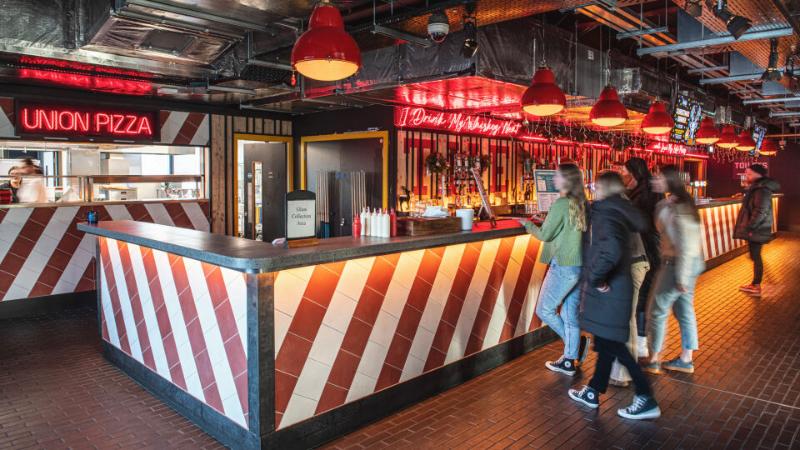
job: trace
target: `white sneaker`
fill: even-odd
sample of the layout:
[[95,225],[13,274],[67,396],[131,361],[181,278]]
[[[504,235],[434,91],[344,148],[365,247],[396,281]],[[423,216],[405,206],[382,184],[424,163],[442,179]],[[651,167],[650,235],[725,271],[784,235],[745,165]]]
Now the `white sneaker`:
[[646,336],[637,336],[637,354],[639,358],[649,358],[649,354],[647,338]]

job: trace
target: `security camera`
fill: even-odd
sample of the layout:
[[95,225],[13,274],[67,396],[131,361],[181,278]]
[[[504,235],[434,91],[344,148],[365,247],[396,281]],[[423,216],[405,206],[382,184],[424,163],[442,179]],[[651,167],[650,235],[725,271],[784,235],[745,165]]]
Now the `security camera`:
[[427,28],[428,34],[431,40],[436,43],[442,43],[446,38],[450,29],[447,15],[442,11],[436,11],[430,15]]

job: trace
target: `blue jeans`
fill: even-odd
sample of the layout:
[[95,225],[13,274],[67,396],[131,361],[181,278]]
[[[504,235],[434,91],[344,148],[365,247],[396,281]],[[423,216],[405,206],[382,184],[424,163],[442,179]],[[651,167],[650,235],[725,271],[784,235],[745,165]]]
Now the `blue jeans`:
[[701,264],[697,264],[698,268],[697,275],[691,277],[684,293],[679,292],[676,288],[675,266],[671,263],[665,261],[659,269],[651,300],[648,305],[647,332],[651,354],[661,352],[666,331],[666,324],[670,311],[674,313],[680,329],[682,348],[686,350],[698,350],[698,336],[695,312],[693,303],[696,281],[700,271]]
[[[543,322],[561,337],[565,344],[564,357],[573,360],[578,358],[580,334],[579,319],[579,307],[580,299],[578,286],[581,270],[580,266],[559,266],[553,258],[551,262],[540,292],[539,301],[536,308],[536,314]],[[560,316],[556,311],[561,306]]]

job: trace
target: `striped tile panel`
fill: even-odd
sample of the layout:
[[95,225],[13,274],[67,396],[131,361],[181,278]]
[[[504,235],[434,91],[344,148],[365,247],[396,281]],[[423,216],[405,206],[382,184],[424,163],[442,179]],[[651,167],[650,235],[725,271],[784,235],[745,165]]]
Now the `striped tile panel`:
[[[93,290],[95,274],[94,266],[95,238],[77,230],[76,224],[85,220],[90,207],[84,206],[55,206],[30,208],[0,208],[0,300],[4,301]],[[100,220],[113,220],[128,219],[209,231],[208,202],[196,202],[166,203],[145,203],[99,206],[92,207],[98,214]]]
[[209,115],[204,113],[173,111],[166,111],[162,110],[159,115],[160,123],[160,143],[172,145],[185,145],[208,146],[210,130],[209,125]]
[[280,271],[275,279],[276,417],[277,428],[284,428],[320,413],[371,394],[533,330],[541,325],[533,316],[546,266],[537,262],[540,241],[526,235],[514,237],[414,251]]
[[[702,225],[701,229],[703,241],[703,254],[706,261],[717,257],[746,245],[746,241],[733,238],[734,229],[737,217],[741,208],[741,204],[731,204],[719,206],[699,209]],[[777,232],[777,227],[779,207],[780,202],[778,197],[773,197],[772,201],[773,205],[773,233]]]
[[100,299],[101,333],[105,340],[162,377],[243,427],[247,429],[248,405],[246,287],[245,274],[156,250],[106,238],[98,238],[100,253],[101,295]]

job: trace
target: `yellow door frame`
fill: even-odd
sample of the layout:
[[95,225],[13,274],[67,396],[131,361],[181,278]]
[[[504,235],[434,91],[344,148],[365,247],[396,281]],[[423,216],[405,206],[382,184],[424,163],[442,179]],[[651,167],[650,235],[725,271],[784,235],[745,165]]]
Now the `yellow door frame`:
[[262,134],[234,133],[233,138],[233,157],[234,162],[233,181],[234,193],[233,200],[233,232],[235,236],[238,231],[238,209],[239,205],[238,176],[238,171],[239,141],[271,142],[284,143],[286,147],[287,192],[293,191],[294,177],[294,166],[293,137],[289,136],[267,135]]
[[385,130],[384,131],[354,132],[300,137],[300,189],[306,189],[307,183],[307,167],[306,163],[307,147],[307,143],[318,142],[365,139],[382,139],[382,208],[388,208],[389,165],[389,132]]

